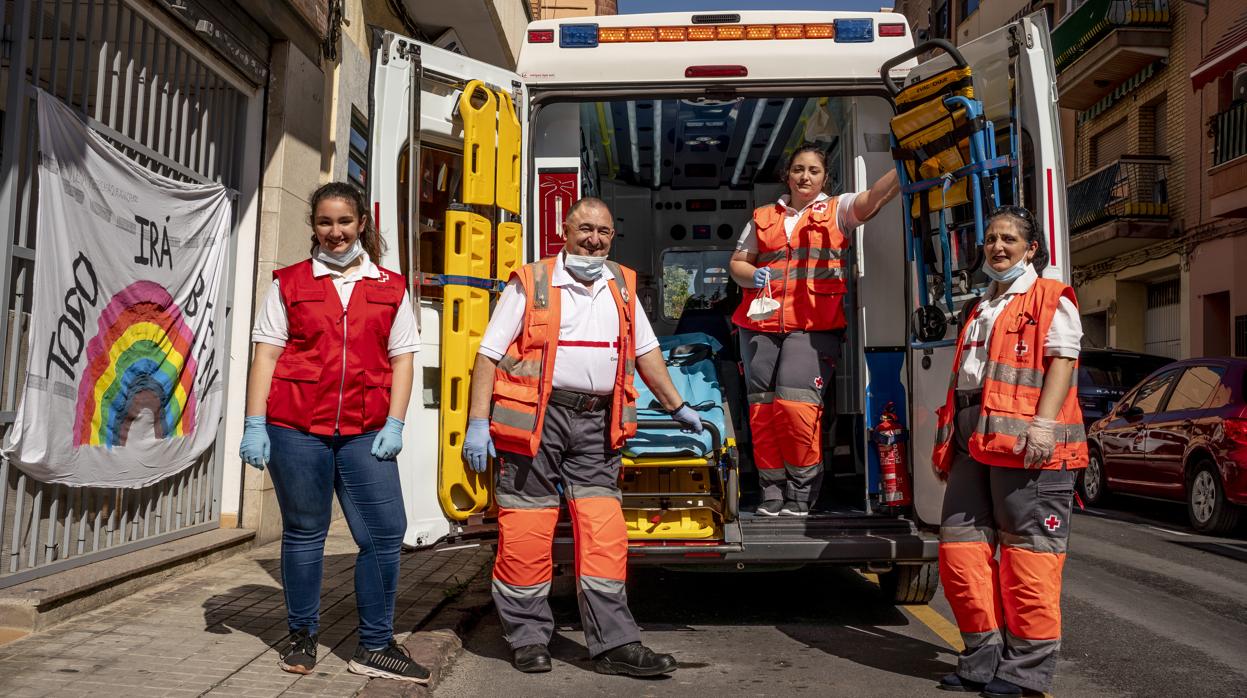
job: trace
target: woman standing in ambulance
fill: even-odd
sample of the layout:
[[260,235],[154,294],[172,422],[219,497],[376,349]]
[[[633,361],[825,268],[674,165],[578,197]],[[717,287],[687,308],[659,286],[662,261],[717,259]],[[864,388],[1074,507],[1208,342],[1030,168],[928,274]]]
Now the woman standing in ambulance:
[[410,659],[393,638],[393,620],[402,539],[406,525],[396,457],[402,447],[402,430],[412,386],[414,353],[420,347],[415,320],[402,275],[377,266],[382,248],[362,194],[349,183],[335,182],[320,186],[311,197],[312,257],[274,272],[274,281],[257,318],[252,335],[255,350],[249,380],[241,459],[258,468],[269,467],[283,522],[281,567],[290,636],[280,649],[280,668],[291,673],[310,674],[315,666],[324,551],[335,491],[359,550],[355,566],[355,599],[359,617],[358,646],[348,666],[353,673],[424,683],[430,673]]
[[[793,152],[784,171],[788,191],[774,203],[756,209],[741,235],[730,264],[731,276],[746,290],[732,321],[741,328],[754,459],[759,475],[762,496],[756,514],[806,516],[816,500],[823,470],[820,431],[825,391],[832,383],[846,321],[844,298],[853,230],[872,217],[899,192],[895,171],[889,171],[865,192],[830,197],[823,191],[827,180],[826,153],[816,145],[803,145]],[[769,313],[751,312],[751,307],[758,298],[775,300]]]
[[1029,211],[1008,205],[991,214],[985,234],[983,270],[993,281],[982,300],[968,312],[959,337],[946,405],[939,412],[933,464],[939,477],[947,479],[940,536],[940,577],[965,643],[956,671],[943,678],[939,686],[947,690],[981,692],[988,696],[1019,696],[1026,692],[1044,693],[1051,688],[1060,638],[1060,586],[1067,545],[1076,472],[1088,463],[1086,437],[1074,379],[1082,332],[1074,291],[1061,281],[1039,278],[1048,257]]

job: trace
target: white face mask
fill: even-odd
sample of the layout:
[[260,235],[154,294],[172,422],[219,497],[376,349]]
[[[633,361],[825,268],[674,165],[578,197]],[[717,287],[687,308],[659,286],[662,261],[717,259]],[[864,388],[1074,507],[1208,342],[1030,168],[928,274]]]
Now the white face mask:
[[1024,274],[1029,263],[1025,256],[1020,261],[1003,272],[996,270],[988,264],[983,264],[983,272],[990,278],[999,283],[1006,283],[1014,280]]
[[357,258],[365,252],[361,241],[357,238],[351,246],[341,253],[334,253],[327,251],[322,247],[318,247],[316,257],[320,262],[340,267],[345,267],[349,265]]
[[592,282],[601,277],[603,268],[606,258],[598,256],[574,255],[566,252],[564,260],[564,267],[575,278],[584,282]]

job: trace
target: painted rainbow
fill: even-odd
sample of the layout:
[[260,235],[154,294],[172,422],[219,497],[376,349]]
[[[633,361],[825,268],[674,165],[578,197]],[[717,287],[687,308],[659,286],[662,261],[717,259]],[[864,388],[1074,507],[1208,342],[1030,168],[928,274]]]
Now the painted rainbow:
[[149,281],[137,281],[116,294],[98,317],[98,334],[88,342],[86,367],[80,383],[74,433],[74,446],[118,446],[126,444],[131,424],[145,410],[153,413],[157,438],[164,439],[192,434],[195,423],[193,384],[197,365],[191,354],[193,333],[185,321],[181,309],[164,287]]

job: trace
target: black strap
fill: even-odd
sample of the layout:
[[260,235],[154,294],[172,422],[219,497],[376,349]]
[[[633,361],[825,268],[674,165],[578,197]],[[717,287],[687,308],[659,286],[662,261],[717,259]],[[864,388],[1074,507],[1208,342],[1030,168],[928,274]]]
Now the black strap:
[[687,366],[711,357],[713,353],[712,347],[708,343],[697,342],[679,345],[668,352],[668,357],[665,365],[672,366]]

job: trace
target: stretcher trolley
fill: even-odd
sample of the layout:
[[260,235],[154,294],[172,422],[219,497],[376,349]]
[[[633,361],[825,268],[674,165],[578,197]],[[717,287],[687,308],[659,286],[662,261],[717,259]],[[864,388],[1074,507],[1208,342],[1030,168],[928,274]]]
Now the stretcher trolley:
[[[1011,153],[998,156],[995,126],[985,116],[984,104],[975,97],[971,67],[958,49],[945,40],[930,40],[884,63],[880,71],[897,113],[891,120],[891,146],[900,182],[907,258],[925,273],[935,272],[935,278],[919,280],[918,289],[920,306],[915,314],[913,332],[916,342],[948,343],[955,340],[943,339],[948,321],[955,316],[960,301],[983,290],[975,286],[968,271],[978,268],[978,260],[967,263],[965,259],[978,255],[983,241],[985,217],[1001,203],[1000,173],[1016,166],[1016,140],[1011,121],[1007,140]],[[888,75],[893,67],[932,50],[947,53],[954,65],[899,89]]]
[[712,545],[723,541],[724,525],[735,521],[738,511],[738,478],[736,444],[723,388],[719,381],[714,357],[722,348],[718,341],[704,332],[659,337],[660,346],[675,388],[700,415],[705,429],[700,435],[681,429],[681,425],[671,419],[638,374],[637,379],[638,433],[624,445],[621,480],[622,504],[632,545],[662,545],[664,541],[680,541],[686,546],[702,539]]

